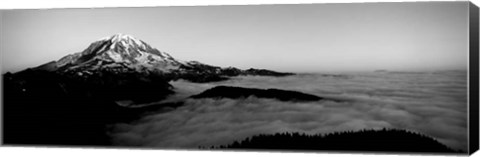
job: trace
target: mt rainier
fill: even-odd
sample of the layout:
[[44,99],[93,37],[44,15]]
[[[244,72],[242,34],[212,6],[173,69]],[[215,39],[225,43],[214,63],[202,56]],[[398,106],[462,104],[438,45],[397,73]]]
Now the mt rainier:
[[141,40],[137,39],[133,36],[119,33],[112,36],[103,38],[94,42],[87,48],[81,52],[70,54],[62,58],[57,61],[53,61],[35,68],[36,69],[72,74],[84,77],[98,73],[104,72],[123,73],[152,73],[161,75],[167,79],[184,79],[193,82],[208,82],[225,80],[232,76],[245,75],[283,76],[290,75],[292,73],[283,73],[262,69],[254,69],[242,70],[232,67],[225,68],[204,64],[197,61],[184,61],[176,59],[169,54],[165,52],[160,51]]
[[117,34],[110,37],[107,37],[94,42],[86,49],[82,52],[67,55],[56,62],[56,67],[63,69],[66,71],[85,68],[88,70],[92,70],[115,67],[121,67],[140,70],[141,69],[168,71],[174,69],[178,69],[181,65],[186,63],[184,62],[178,61],[168,54],[160,51],[152,47],[146,43],[129,35]]

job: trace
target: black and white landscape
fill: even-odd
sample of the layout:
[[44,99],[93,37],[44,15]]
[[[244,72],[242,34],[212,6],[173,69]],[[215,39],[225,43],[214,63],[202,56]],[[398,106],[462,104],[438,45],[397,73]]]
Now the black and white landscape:
[[[310,21],[320,18],[314,11],[340,7],[336,5],[315,5],[245,6],[238,8],[231,6],[212,7],[213,12],[191,8],[156,8],[171,11],[176,9],[192,13],[185,17],[201,14],[206,16],[221,12],[227,14],[217,19],[229,19],[244,11],[250,10],[262,18],[272,17],[283,18],[266,12],[292,9],[293,15],[301,19],[291,32],[284,31],[294,27],[289,23],[287,28],[280,26],[271,32],[256,31],[259,38],[267,39],[263,47],[258,41],[241,43],[225,41],[217,34],[212,34],[197,42],[206,43],[218,40],[223,48],[240,46],[257,47],[263,52],[276,43],[275,52],[266,52],[271,57],[266,57],[259,52],[238,56],[239,51],[191,53],[194,58],[216,58],[223,65],[183,57],[178,59],[175,52],[166,52],[142,39],[126,34],[117,33],[91,42],[83,51],[76,53],[65,52],[64,57],[50,58],[54,61],[27,67],[15,67],[14,52],[6,52],[3,59],[11,69],[3,68],[3,143],[13,145],[105,146],[129,148],[184,149],[206,149],[338,151],[462,153],[467,151],[467,68],[463,58],[467,52],[457,52],[466,46],[456,33],[466,33],[454,22],[446,22],[446,26],[436,23],[440,19],[461,16],[468,3],[459,2],[454,3],[418,3],[418,16],[394,20],[402,22],[423,21],[401,32],[388,28],[372,31],[362,23],[372,20],[365,15],[358,15],[351,11],[341,15],[320,15],[331,21],[326,23]],[[378,10],[370,13],[381,13],[390,7],[395,8],[412,7],[414,3],[396,3],[383,5],[347,4],[346,8],[355,10],[360,8]],[[99,10],[92,10],[99,18],[91,19],[99,24],[118,24],[113,15]],[[345,20],[343,16],[353,16],[352,23],[359,30],[330,27],[325,25]],[[29,11],[6,14],[6,23],[11,22],[29,28],[13,18],[36,17]],[[302,31],[312,31],[326,29],[337,31],[339,37],[327,36],[310,36]],[[257,29],[271,24],[253,20],[241,25]],[[397,10],[390,15],[381,15],[387,22],[393,17],[404,17],[405,11]],[[8,34],[1,40],[13,43],[21,39]],[[62,17],[53,14],[58,10],[43,11],[38,16]],[[328,39],[337,40],[332,42],[345,47],[334,47],[320,42]],[[352,53],[348,46],[357,47],[365,53]],[[19,48],[9,45],[4,50],[27,50],[31,48]],[[451,8],[455,11],[435,15],[443,8]],[[237,59],[252,60],[252,67],[248,63],[238,64]],[[303,46],[297,52],[290,52],[292,45]],[[280,33],[286,38],[277,39],[280,35],[264,37],[270,33]],[[5,28],[13,32],[23,29],[10,26]],[[227,29],[220,25],[206,31]],[[425,38],[429,41],[417,43],[410,42]],[[241,21],[253,17],[250,11]],[[230,35],[239,36],[243,33],[232,31]],[[42,48],[45,44],[32,44],[33,47]],[[318,27],[305,28],[306,22]],[[243,57],[230,58],[222,53]],[[150,16],[153,8],[144,8]],[[43,57],[40,52],[30,58]],[[214,19],[205,17],[201,23]],[[295,34],[303,34],[304,39],[298,38]],[[381,20],[378,25],[390,24]],[[76,38],[65,38],[66,43]],[[446,30],[452,30],[443,34],[436,34]],[[291,42],[291,45],[282,45],[283,42]],[[203,49],[214,48],[207,44]],[[134,25],[145,26],[140,21]],[[415,34],[418,29],[426,32]],[[285,20],[276,19],[275,24]],[[424,36],[433,34],[438,35],[434,37]],[[170,35],[161,38],[175,38]],[[195,46],[200,47],[195,43],[187,43]],[[289,21],[295,18],[285,17]],[[430,17],[426,23],[424,17]],[[431,48],[432,44],[440,48]],[[321,49],[330,51],[312,51]],[[392,60],[376,61],[388,58]],[[111,21],[104,19],[111,16]],[[379,44],[368,44],[373,41]],[[39,22],[40,27],[46,25]],[[157,31],[153,29],[143,31]]]

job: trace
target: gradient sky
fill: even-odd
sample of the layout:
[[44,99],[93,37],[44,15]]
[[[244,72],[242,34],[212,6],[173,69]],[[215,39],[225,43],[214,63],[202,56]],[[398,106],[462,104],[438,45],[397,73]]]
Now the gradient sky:
[[181,60],[195,60],[217,66],[234,66],[240,68],[263,68],[281,71],[303,72],[346,71],[370,71],[380,69],[410,71],[467,69],[468,55],[468,2],[416,2],[414,3],[390,3],[287,5],[223,6],[130,8],[82,9],[18,10],[4,10],[1,15],[1,35],[2,73],[9,71],[16,71],[42,64],[85,49],[90,43],[103,37],[119,33],[129,34],[148,43],[159,50],[164,51]]

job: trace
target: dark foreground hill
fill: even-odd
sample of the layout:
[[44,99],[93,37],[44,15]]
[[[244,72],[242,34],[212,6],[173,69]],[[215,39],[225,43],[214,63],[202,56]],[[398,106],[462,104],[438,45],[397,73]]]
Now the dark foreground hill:
[[133,120],[142,114],[144,110],[122,107],[115,103],[115,100],[122,100],[126,99],[138,101],[149,101],[162,99],[172,92],[170,84],[161,78],[143,75],[141,77],[132,73],[116,74],[102,73],[105,75],[100,76],[94,75],[86,79],[81,78],[69,75],[63,75],[53,72],[33,70],[27,70],[14,74],[6,73],[3,78],[3,144],[30,144],[53,145],[100,145],[105,146],[110,144],[106,132],[106,125],[112,123]]
[[450,153],[460,153],[462,151],[454,150],[440,143],[436,140],[432,138],[419,133],[416,133],[403,130],[393,129],[384,129],[382,130],[365,130],[353,132],[352,131],[344,132],[337,132],[324,135],[319,134],[315,135],[311,135],[296,133],[278,133],[269,135],[263,134],[258,135],[247,138],[239,142],[237,140],[231,144],[220,146],[213,146],[210,148],[219,149],[260,149],[267,150],[271,149],[282,150],[311,150],[318,151],[322,150],[335,151],[365,151],[388,152],[411,152]]
[[229,98],[233,99],[238,98],[245,98],[250,96],[254,96],[260,98],[268,98],[277,99],[281,101],[315,101],[322,100],[323,98],[313,95],[303,93],[294,91],[283,90],[277,89],[269,89],[263,90],[265,89],[245,88],[241,87],[221,86],[217,86],[207,90],[197,95],[191,96],[191,98]]

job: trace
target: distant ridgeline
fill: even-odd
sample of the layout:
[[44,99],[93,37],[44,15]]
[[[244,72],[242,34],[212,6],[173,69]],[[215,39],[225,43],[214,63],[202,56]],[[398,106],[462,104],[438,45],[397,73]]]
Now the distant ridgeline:
[[265,89],[245,88],[241,87],[219,86],[215,87],[207,90],[197,95],[191,96],[191,98],[232,98],[230,99],[239,98],[245,98],[250,96],[254,96],[260,98],[270,98],[277,99],[281,101],[315,101],[322,100],[323,98],[313,95],[303,93],[294,91],[283,90],[277,89]]
[[323,134],[310,135],[302,133],[287,133],[265,134],[256,135],[245,139],[241,141],[236,141],[230,144],[226,145],[206,147],[199,147],[205,149],[255,149],[268,150],[272,149],[281,150],[301,150],[306,151],[310,150],[315,151],[321,150],[330,151],[365,151],[388,152],[424,152],[447,153],[463,153],[462,151],[452,149],[440,143],[436,140],[423,134],[397,129],[385,129],[379,130],[369,130],[353,131],[337,132],[321,135]]

